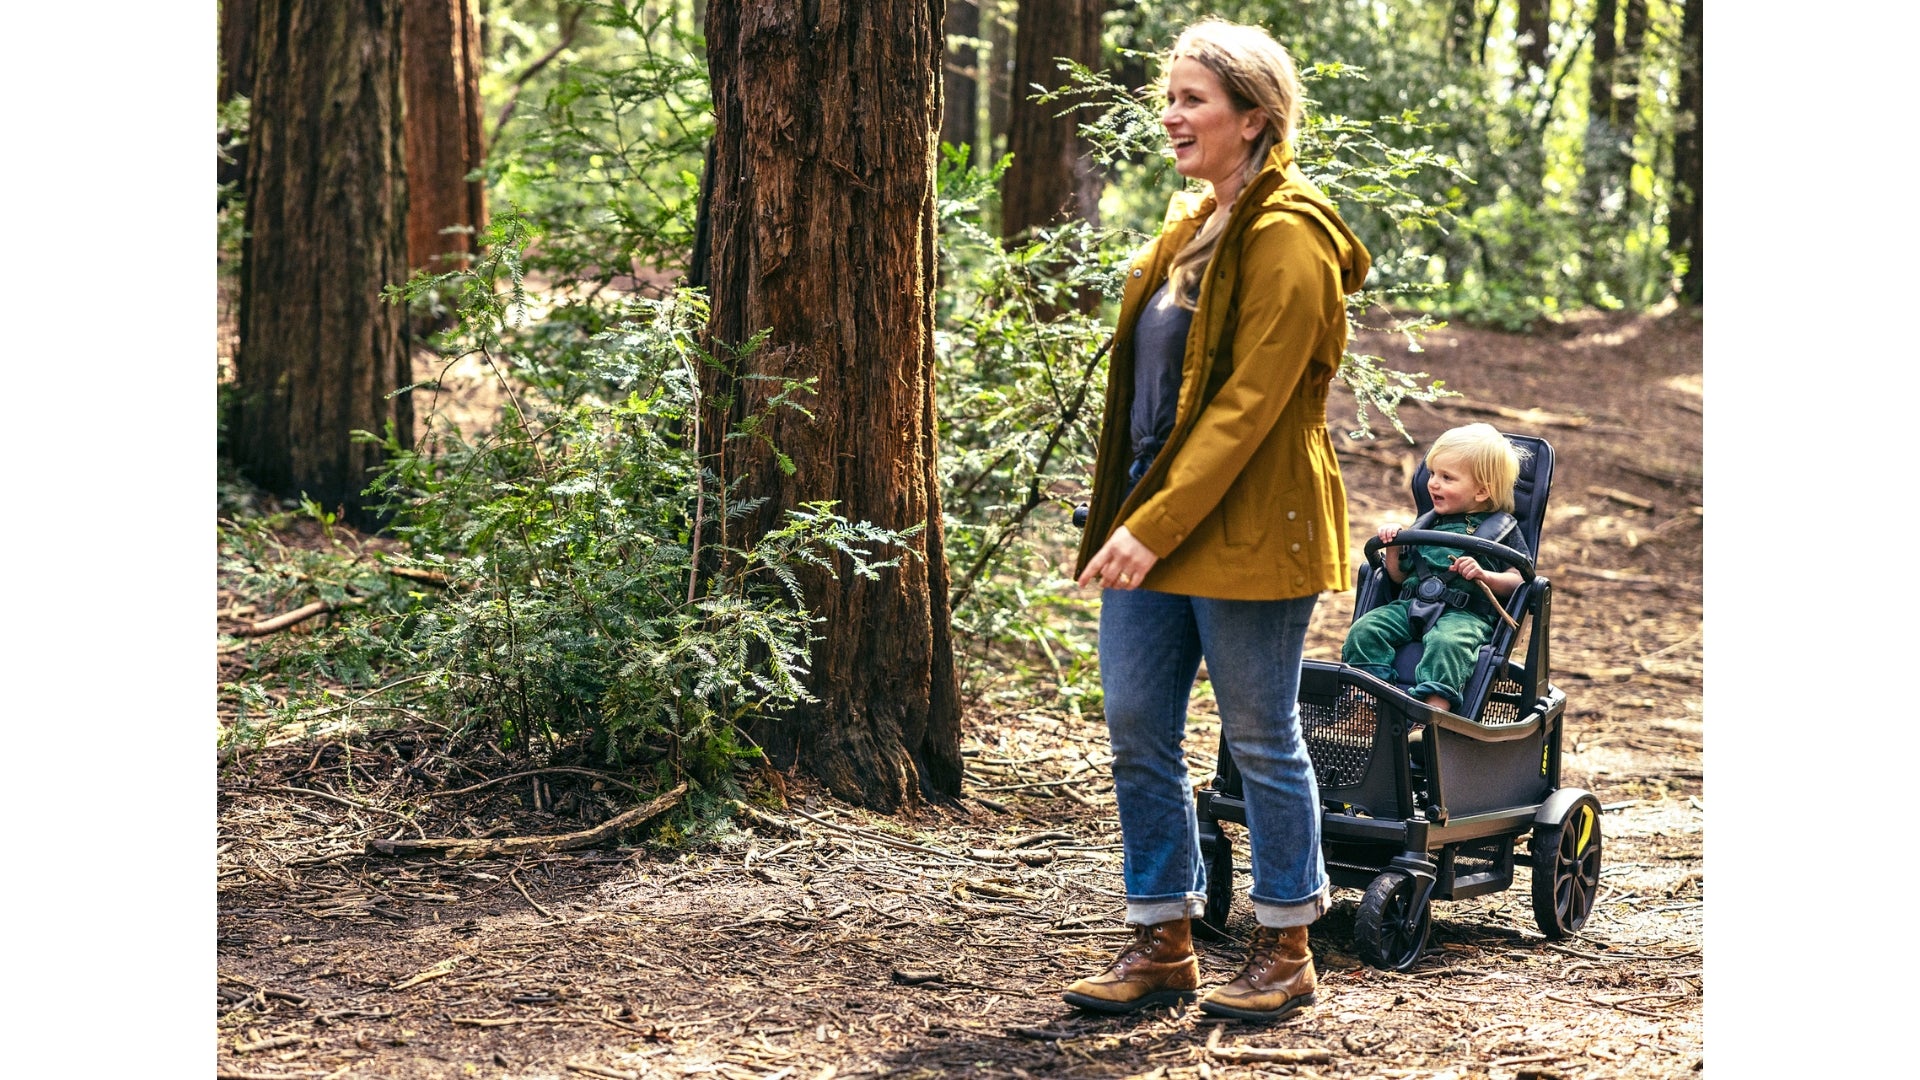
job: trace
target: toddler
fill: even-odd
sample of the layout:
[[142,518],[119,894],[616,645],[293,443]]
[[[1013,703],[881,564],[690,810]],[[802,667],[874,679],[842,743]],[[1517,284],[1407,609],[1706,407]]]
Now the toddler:
[[[1398,679],[1392,663],[1398,647],[1415,640],[1425,641],[1410,693],[1435,707],[1457,712],[1479,650],[1489,639],[1499,613],[1478,586],[1482,582],[1502,601],[1523,583],[1520,573],[1493,559],[1493,567],[1456,549],[1424,545],[1381,549],[1386,575],[1403,589],[1398,599],[1369,611],[1354,622],[1342,650],[1342,661],[1391,683]],[[1435,518],[1425,529],[1471,534],[1496,512],[1512,513],[1521,452],[1490,424],[1476,423],[1448,430],[1435,440],[1427,455],[1428,487]],[[1504,537],[1490,537],[1531,558],[1518,529],[1509,529]],[[1404,526],[1390,521],[1377,531],[1382,542],[1392,542]]]

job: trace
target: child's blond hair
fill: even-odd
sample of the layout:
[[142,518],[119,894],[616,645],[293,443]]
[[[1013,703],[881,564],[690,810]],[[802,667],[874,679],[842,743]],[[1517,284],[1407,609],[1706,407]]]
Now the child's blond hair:
[[1435,460],[1447,460],[1461,465],[1477,484],[1488,489],[1493,509],[1510,513],[1515,510],[1514,491],[1524,451],[1516,447],[1491,424],[1474,423],[1448,430],[1435,439],[1426,456],[1429,467]]

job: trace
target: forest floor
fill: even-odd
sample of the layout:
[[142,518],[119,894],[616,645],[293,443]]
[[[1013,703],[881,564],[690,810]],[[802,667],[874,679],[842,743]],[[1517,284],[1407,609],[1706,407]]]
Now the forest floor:
[[[1370,969],[1353,955],[1354,892],[1347,891],[1311,932],[1321,979],[1319,1005],[1280,1025],[1218,1024],[1192,1008],[1111,1019],[1080,1014],[1058,999],[1068,980],[1100,970],[1122,941],[1118,838],[1103,724],[1059,700],[1001,686],[976,695],[966,714],[967,789],[959,804],[888,818],[840,805],[800,778],[786,778],[786,805],[751,814],[728,837],[667,858],[644,845],[470,860],[367,856],[368,839],[558,833],[583,827],[579,809],[608,798],[606,779],[507,761],[439,758],[429,730],[402,727],[273,743],[222,764],[218,802],[218,1074],[223,1077],[467,1078],[718,1077],[728,1080],[800,1080],[876,1076],[1241,1078],[1258,1076],[1407,1077],[1460,1080],[1691,1076],[1703,1069],[1702,326],[1685,309],[1641,314],[1583,314],[1531,336],[1447,327],[1412,355],[1384,335],[1362,342],[1397,366],[1429,371],[1465,396],[1403,412],[1418,447],[1386,434],[1371,444],[1342,443],[1356,550],[1382,518],[1405,515],[1414,456],[1442,429],[1479,418],[1551,441],[1559,457],[1539,566],[1555,585],[1552,679],[1569,697],[1563,782],[1593,791],[1605,807],[1602,888],[1591,920],[1576,938],[1550,943],[1534,925],[1524,859],[1511,891],[1435,906],[1428,954],[1406,974]],[[1351,593],[1323,599],[1309,655],[1336,657]],[[1218,733],[1202,693],[1188,740],[1196,781],[1209,777]],[[1244,952],[1235,941],[1201,944],[1204,987],[1231,978]],[[222,682],[243,674],[250,652],[221,650]],[[1250,931],[1244,873],[1229,929]],[[1271,1050],[1313,1051],[1307,1064],[1258,1059]],[[238,625],[223,584],[221,630]],[[1335,395],[1336,431],[1352,404]]]

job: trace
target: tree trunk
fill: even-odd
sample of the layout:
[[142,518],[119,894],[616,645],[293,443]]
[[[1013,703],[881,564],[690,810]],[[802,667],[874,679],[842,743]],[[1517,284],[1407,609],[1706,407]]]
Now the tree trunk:
[[[979,70],[979,49],[972,41],[979,38],[981,13],[977,0],[948,0],[944,28],[948,40],[943,78],[944,101],[940,134],[941,142],[967,149],[970,161],[978,159],[976,153]],[[961,43],[954,38],[971,39]]]
[[[482,180],[469,181],[466,176],[484,164],[479,74],[481,65],[479,34],[480,19],[474,0],[403,0],[406,171],[408,179],[407,249],[410,268],[438,273],[467,266],[478,233],[487,223],[486,185]],[[473,229],[474,233],[444,231],[452,228]]]
[[[255,39],[258,25],[258,0],[221,0],[219,11],[219,70],[217,82],[217,100],[222,106],[237,96],[251,97],[253,93]],[[219,161],[217,169],[217,183],[221,185],[234,184],[237,190],[244,182],[246,163],[246,144],[242,142],[234,148],[232,161]]]
[[1035,83],[1053,90],[1068,84],[1067,76],[1059,70],[1057,58],[1066,57],[1093,68],[1099,66],[1102,0],[1021,0],[1015,43],[1007,148],[1014,158],[1002,179],[1002,236],[1010,239],[1032,228],[1072,217],[1097,223],[1102,179],[1076,132],[1079,120],[1062,102],[1036,103],[1031,100]]
[[234,412],[229,425],[236,464],[255,482],[279,495],[307,495],[329,508],[344,507],[348,521],[364,527],[377,524],[360,497],[382,455],[378,447],[352,439],[357,429],[382,434],[391,424],[403,446],[412,444],[411,399],[393,390],[411,381],[405,310],[380,298],[382,288],[407,278],[402,140],[399,0],[369,0],[345,5],[328,0],[283,0],[261,7],[251,129]]
[[1463,65],[1471,62],[1472,48],[1477,31],[1479,21],[1476,17],[1477,0],[1452,0],[1446,28],[1445,47],[1445,58],[1450,65]]
[[[1551,0],[1516,0],[1515,17],[1516,46],[1521,64],[1514,80],[1516,86],[1525,86],[1537,80],[1543,87],[1550,72],[1549,59],[1551,13]],[[1539,75],[1532,74],[1536,68]]]
[[1010,20],[1017,0],[980,0],[982,22],[986,26],[989,57],[984,83],[988,97],[987,105],[988,133],[986,142],[987,158],[992,161],[1005,152],[1009,120],[1013,55],[1013,37]]
[[[838,578],[808,569],[800,574],[809,606],[823,618],[807,684],[820,700],[754,723],[749,732],[779,768],[798,762],[842,798],[889,810],[960,790],[959,719],[949,622],[948,581],[936,473],[932,286],[936,270],[934,181],[942,44],[940,5],[896,0],[802,8],[779,0],[711,0],[708,12],[708,49],[716,123],[711,193],[710,336],[729,367],[703,371],[702,449],[726,479],[741,481],[740,498],[766,497],[761,508],[726,528],[758,537],[805,501],[830,500],[846,519],[917,532],[902,563],[873,582],[857,579],[842,559]],[[744,418],[760,413],[784,380],[816,380],[805,414],[780,409],[762,429],[792,461],[789,474],[758,439],[725,439]],[[769,337],[752,355],[734,358],[727,348],[764,331]]]
[[1702,158],[1703,133],[1702,0],[1684,0],[1682,16],[1679,83],[1675,107],[1674,166],[1674,193],[1669,219],[1669,251],[1685,257],[1687,264],[1681,283],[1681,295],[1695,305],[1703,304],[1703,209]]

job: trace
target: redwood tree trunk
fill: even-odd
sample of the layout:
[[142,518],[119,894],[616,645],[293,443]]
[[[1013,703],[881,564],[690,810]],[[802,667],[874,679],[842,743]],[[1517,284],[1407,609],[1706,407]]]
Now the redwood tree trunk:
[[1669,222],[1669,249],[1688,258],[1681,285],[1681,296],[1695,304],[1703,304],[1703,214],[1702,153],[1703,137],[1702,0],[1685,0],[1682,16],[1679,86],[1676,102],[1674,149],[1674,193]]
[[1015,38],[1007,149],[1014,157],[1002,180],[1002,236],[1010,239],[1033,227],[1073,217],[1097,223],[1102,180],[1087,154],[1088,147],[1076,134],[1078,119],[1074,113],[1062,114],[1064,102],[1040,104],[1030,100],[1035,83],[1053,90],[1069,83],[1056,58],[1067,57],[1089,67],[1099,67],[1103,0],[1021,0]]
[[[760,535],[805,501],[833,500],[840,515],[897,529],[922,528],[912,542],[918,553],[873,581],[858,580],[842,562],[840,575],[803,574],[808,603],[823,617],[808,684],[819,700],[749,730],[779,768],[798,763],[823,780],[836,796],[889,810],[960,789],[959,722],[949,625],[948,586],[935,459],[932,287],[936,270],[934,180],[942,45],[941,4],[900,0],[798,6],[781,0],[713,0],[708,7],[708,49],[716,122],[711,194],[710,334],[718,354],[764,330],[770,335],[757,352],[703,372],[702,447],[727,478],[744,477],[743,497],[765,496],[761,510],[727,528]],[[780,410],[765,430],[794,467],[786,474],[759,440],[718,438],[779,389],[752,376],[816,380],[816,394],[802,397],[812,416]]]
[[283,0],[261,6],[250,143],[234,411],[229,424],[235,462],[254,482],[281,495],[308,495],[328,508],[345,507],[348,520],[364,527],[375,523],[360,497],[382,455],[378,447],[353,440],[356,429],[382,434],[390,423],[404,446],[412,442],[411,400],[392,391],[411,381],[405,309],[381,300],[382,287],[406,280],[405,193],[401,151],[399,0]]
[[1521,65],[1514,78],[1515,85],[1526,85],[1532,81],[1531,69],[1537,69],[1540,73],[1537,77],[1543,84],[1549,74],[1550,18],[1551,0],[1517,0],[1514,13],[1516,43]]
[[[971,42],[950,41],[947,47],[943,81],[944,104],[940,132],[941,142],[964,148],[969,152],[969,161],[974,157],[977,131],[979,68],[979,48]],[[948,0],[943,31],[948,38],[979,39],[980,11],[977,0]]]
[[[223,105],[237,96],[251,97],[253,93],[255,39],[258,25],[258,0],[221,0],[219,11],[219,72],[217,82],[217,101]],[[217,184],[243,184],[246,170],[246,144],[242,142],[234,148],[233,161],[219,161],[217,172]]]
[[408,179],[407,243],[409,267],[436,272],[464,268],[476,246],[474,233],[444,231],[450,228],[484,229],[488,219],[485,181],[466,178],[484,162],[479,76],[481,61],[477,0],[403,0],[406,171]]

